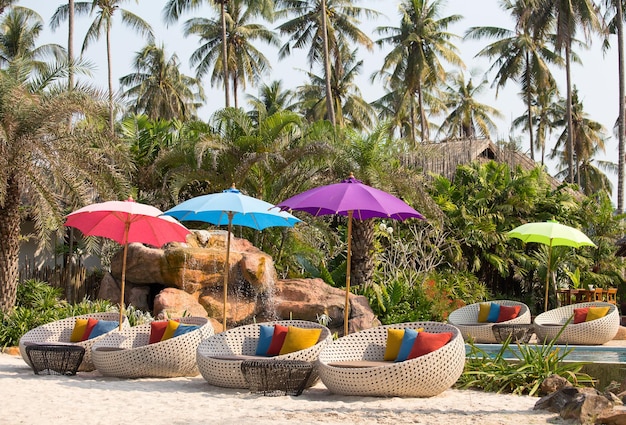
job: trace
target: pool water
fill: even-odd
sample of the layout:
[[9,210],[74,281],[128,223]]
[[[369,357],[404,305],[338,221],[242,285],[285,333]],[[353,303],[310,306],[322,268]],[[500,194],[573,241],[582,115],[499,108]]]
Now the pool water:
[[[580,362],[605,363],[619,364],[620,363],[626,363],[626,347],[604,346],[578,346],[554,345],[554,348],[559,348],[561,353],[569,349],[573,350],[565,357],[565,361]],[[483,351],[492,358],[501,350],[502,344],[474,344],[475,347]],[[510,344],[504,356],[507,359],[517,359],[513,352],[520,353],[516,344]],[[466,354],[469,354],[471,350],[470,346],[466,344]]]

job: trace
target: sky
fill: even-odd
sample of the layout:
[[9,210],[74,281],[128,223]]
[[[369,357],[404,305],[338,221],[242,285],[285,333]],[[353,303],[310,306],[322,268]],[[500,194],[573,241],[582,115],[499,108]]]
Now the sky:
[[[583,64],[573,64],[572,80],[577,88],[585,110],[591,119],[601,123],[606,129],[605,153],[598,155],[598,159],[617,163],[618,145],[612,129],[618,114],[617,48],[602,53],[599,40],[593,39],[589,50],[577,50]],[[162,11],[167,0],[129,0],[122,3],[121,7],[135,13],[151,24],[155,32],[157,44],[163,44],[168,55],[176,53],[181,63],[181,72],[193,77],[194,71],[189,65],[189,56],[199,46],[197,37],[185,38],[182,34],[182,23],[192,16],[213,16],[208,6],[182,16],[178,23],[167,26],[163,23]],[[464,18],[449,28],[449,32],[462,36],[468,28],[476,26],[496,26],[512,29],[514,24],[507,14],[500,9],[498,0],[444,0],[441,16],[460,15]],[[114,87],[119,88],[119,78],[132,72],[133,57],[146,43],[131,30],[123,25],[118,17],[114,18],[112,38],[113,57],[112,61]],[[262,83],[269,83],[275,80],[282,80],[284,88],[295,88],[306,80],[305,71],[309,70],[304,50],[295,50],[290,58],[279,61],[274,48],[258,43],[258,47],[270,60],[273,69],[263,78]],[[495,120],[499,131],[491,136],[493,140],[508,139],[511,120],[523,113],[524,108],[519,96],[519,87],[512,83],[499,91],[497,97],[495,89],[488,88],[479,98],[481,102],[498,109],[503,115],[503,119]],[[376,47],[371,53],[359,48],[359,55],[364,61],[362,74],[357,83],[365,100],[370,101],[378,99],[384,92],[379,82],[371,82],[369,76],[381,67],[384,56],[389,52],[389,46],[383,49]],[[57,43],[67,47],[67,23],[53,32],[49,30],[48,25],[50,18],[58,6],[68,2],[60,0],[21,0],[17,4],[36,10],[46,22],[46,28],[39,43]],[[380,36],[373,31],[377,26],[399,26],[398,0],[359,0],[355,4],[381,12],[382,16],[372,22],[363,20],[362,30],[375,40]],[[459,39],[454,41],[466,66],[466,81],[472,73],[474,81],[482,79],[490,64],[488,60],[475,58],[476,53],[487,44],[488,40],[466,41]],[[83,55],[96,66],[93,72],[95,84],[105,90],[107,85],[105,40],[92,43]],[[203,82],[208,105],[200,111],[200,119],[207,120],[214,111],[224,106],[224,96],[221,88],[211,89],[208,79]],[[93,17],[76,17],[74,48],[79,53],[88,25],[93,21]],[[565,95],[565,70],[554,70],[561,92]],[[607,172],[614,184],[613,199],[616,203],[616,176]],[[247,107],[244,95],[239,96],[239,106]],[[246,93],[257,96],[257,90],[248,86]],[[556,171],[555,163],[548,163],[549,170],[553,175]],[[528,141],[523,139],[522,149],[528,151]],[[618,41],[614,38],[610,41],[616,46]],[[488,75],[488,81],[492,83],[493,75]]]

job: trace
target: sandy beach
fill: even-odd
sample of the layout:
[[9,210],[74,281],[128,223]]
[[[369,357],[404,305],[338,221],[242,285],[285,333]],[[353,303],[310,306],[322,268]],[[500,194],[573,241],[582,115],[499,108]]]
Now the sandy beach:
[[19,356],[0,354],[0,392],[3,402],[0,424],[23,424],[106,425],[128,423],[158,425],[229,424],[381,424],[476,424],[485,425],[508,424],[570,424],[553,413],[532,410],[537,398],[524,396],[499,395],[477,391],[448,390],[438,396],[430,398],[389,398],[337,396],[331,393],[320,383],[304,392],[301,396],[267,396],[252,394],[245,390],[219,388],[208,385],[202,377],[128,380],[102,377],[98,372],[80,372],[75,376],[35,375]]

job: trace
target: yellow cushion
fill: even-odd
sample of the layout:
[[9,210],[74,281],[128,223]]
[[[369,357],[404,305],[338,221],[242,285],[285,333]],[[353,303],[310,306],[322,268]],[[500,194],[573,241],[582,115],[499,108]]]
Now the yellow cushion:
[[288,331],[279,354],[281,355],[302,350],[311,347],[317,343],[321,334],[322,330],[321,328],[311,328],[311,329],[288,326]]
[[478,321],[479,323],[483,323],[487,322],[487,318],[488,318],[491,306],[491,302],[483,302],[479,303],[479,310],[477,322]]
[[161,339],[161,341],[164,341],[171,338],[174,334],[178,327],[179,327],[180,323],[179,321],[172,320],[168,320],[168,323]]
[[589,307],[589,310],[586,317],[585,321],[590,321],[604,317],[608,312],[609,311],[609,307]]
[[398,355],[403,338],[405,333],[404,329],[393,329],[389,328],[387,331],[387,339],[385,352],[384,357],[384,361],[391,361],[395,360]]
[[79,342],[83,340],[82,338],[84,334],[87,327],[88,322],[88,318],[77,318],[72,333],[70,337],[70,342]]

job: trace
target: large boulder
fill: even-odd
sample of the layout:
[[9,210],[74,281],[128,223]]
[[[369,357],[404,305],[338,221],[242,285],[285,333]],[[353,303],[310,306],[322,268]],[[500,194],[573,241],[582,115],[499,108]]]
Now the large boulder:
[[[185,244],[173,243],[160,250],[135,243],[128,246],[125,281],[125,302],[145,311],[151,310],[155,317],[179,316],[185,314],[215,318],[222,322],[224,303],[224,284],[226,256],[226,231],[193,231]],[[342,334],[344,318],[345,291],[330,286],[320,279],[278,279],[272,258],[252,245],[249,241],[231,236],[231,245],[228,264],[229,270],[228,277],[227,318],[230,326],[262,321],[293,318],[316,321],[323,315],[330,319],[329,328]],[[349,294],[350,306],[349,330],[353,332],[380,324],[369,306],[366,297]],[[112,258],[111,273],[104,276],[100,286],[99,297],[118,303],[121,289],[122,255],[121,250]]]

